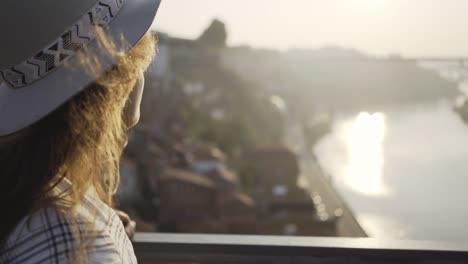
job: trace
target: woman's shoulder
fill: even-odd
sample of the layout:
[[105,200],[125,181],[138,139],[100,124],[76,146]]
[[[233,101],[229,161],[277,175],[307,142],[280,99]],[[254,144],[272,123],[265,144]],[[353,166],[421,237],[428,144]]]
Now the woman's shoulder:
[[70,256],[70,253],[74,251],[76,241],[72,224],[69,220],[64,212],[53,206],[48,208],[42,208],[23,218],[17,225],[4,245],[0,254],[0,262],[4,263],[65,263]]
[[126,258],[124,247],[131,248],[131,244],[120,233],[124,231],[121,223],[118,222],[118,216],[109,208],[107,208],[103,205],[94,205],[93,209],[97,208],[106,209],[95,216],[91,216],[90,205],[85,206],[81,204],[78,210],[78,216],[71,218],[67,212],[56,207],[42,208],[27,216],[19,223],[9,237],[0,253],[0,263],[66,263],[77,247],[77,241],[93,241],[86,245],[87,250],[92,263],[96,262],[101,263],[121,263],[123,258]]

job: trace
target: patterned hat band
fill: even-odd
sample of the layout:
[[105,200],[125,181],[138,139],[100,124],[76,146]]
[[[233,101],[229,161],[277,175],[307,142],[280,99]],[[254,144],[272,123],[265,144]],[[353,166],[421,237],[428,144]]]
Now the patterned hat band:
[[28,85],[44,77],[60,66],[64,64],[66,60],[73,56],[82,48],[95,39],[97,33],[96,26],[101,26],[109,24],[119,12],[124,3],[124,0],[100,0],[72,26],[67,30],[56,40],[46,47],[45,49],[41,50],[25,61],[15,66],[0,71],[0,84],[2,80],[12,88],[20,88]]

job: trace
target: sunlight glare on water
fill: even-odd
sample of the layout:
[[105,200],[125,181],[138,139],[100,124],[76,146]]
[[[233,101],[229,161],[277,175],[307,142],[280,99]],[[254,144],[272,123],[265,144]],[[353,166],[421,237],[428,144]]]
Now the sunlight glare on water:
[[356,118],[344,124],[342,131],[342,139],[346,145],[347,153],[347,164],[344,170],[344,174],[345,184],[353,190],[362,194],[372,196],[379,196],[388,194],[388,191],[383,182],[383,170],[384,160],[383,147],[384,143],[386,126],[385,121],[385,115],[382,113],[375,113],[371,114],[367,112],[361,112]]
[[468,215],[467,196],[468,127],[453,110],[453,102],[442,100],[425,104],[389,107],[381,114],[362,113],[358,115],[349,113],[337,117],[333,124],[333,131],[321,140],[315,149],[320,164],[327,173],[331,175],[333,184],[353,210],[359,222],[370,236],[377,238],[445,241],[468,243],[468,231],[465,220]]

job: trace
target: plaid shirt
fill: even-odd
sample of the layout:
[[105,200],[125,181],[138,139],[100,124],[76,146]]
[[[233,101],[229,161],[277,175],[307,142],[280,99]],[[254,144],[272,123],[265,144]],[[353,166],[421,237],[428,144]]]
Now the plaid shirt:
[[[42,263],[49,264],[57,264],[68,263],[68,258],[74,247],[74,234],[69,220],[66,219],[64,213],[55,208],[44,208],[24,218],[16,227],[9,237],[7,242],[4,247],[0,251],[0,263],[17,264],[21,263],[30,264]],[[78,212],[79,224],[85,221],[93,223],[93,230],[99,230],[97,236],[94,232],[92,245],[88,246],[89,263],[137,263],[131,242],[130,242],[120,219],[114,211],[107,205],[87,195],[78,208]],[[65,181],[58,186],[58,191],[65,190],[70,187],[69,183]],[[80,234],[86,239],[86,229],[86,225],[80,225]]]

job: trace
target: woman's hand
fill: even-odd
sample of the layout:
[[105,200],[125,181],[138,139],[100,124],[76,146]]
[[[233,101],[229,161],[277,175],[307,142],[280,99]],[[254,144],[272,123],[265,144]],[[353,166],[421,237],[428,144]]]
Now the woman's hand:
[[118,210],[116,210],[117,215],[118,215],[122,222],[124,226],[126,233],[129,237],[131,239],[132,239],[135,233],[136,227],[136,222],[132,220],[131,219],[128,214]]

